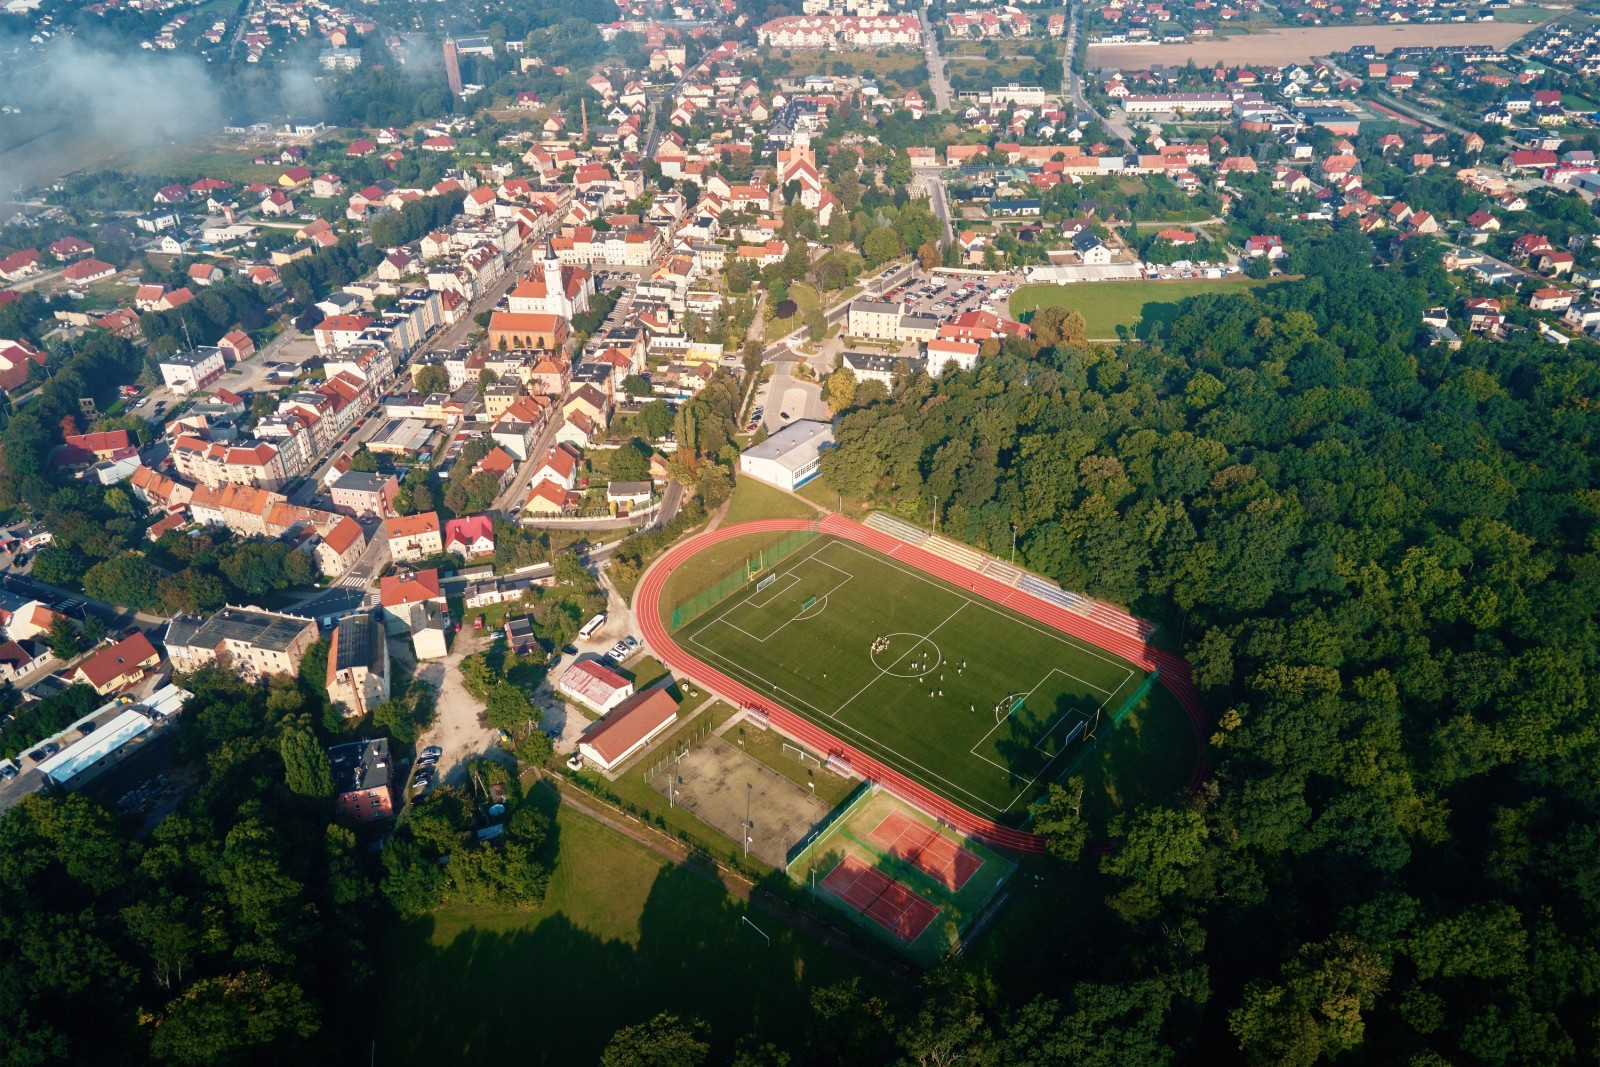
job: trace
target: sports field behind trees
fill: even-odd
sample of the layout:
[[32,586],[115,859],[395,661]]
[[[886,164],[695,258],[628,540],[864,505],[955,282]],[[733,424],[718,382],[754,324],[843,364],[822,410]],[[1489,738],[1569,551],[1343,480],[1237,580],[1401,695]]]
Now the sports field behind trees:
[[675,636],[686,650],[976,814],[991,817],[1021,813],[1044,785],[1065,773],[1084,750],[1088,731],[1101,711],[1100,736],[1110,733],[1110,718],[1145,677],[1134,666],[941,580],[854,544],[823,536],[787,558],[773,570],[683,626]]
[[1269,283],[1237,275],[1217,280],[1119,281],[1063,285],[1045,284],[1022,286],[1010,297],[1009,306],[1011,314],[1025,321],[1043,307],[1062,307],[1078,310],[1084,317],[1086,335],[1090,340],[1116,338],[1118,327],[1136,329],[1142,337],[1147,332],[1141,325],[1146,318],[1163,328],[1175,318],[1181,301],[1191,297],[1214,294],[1232,294]]

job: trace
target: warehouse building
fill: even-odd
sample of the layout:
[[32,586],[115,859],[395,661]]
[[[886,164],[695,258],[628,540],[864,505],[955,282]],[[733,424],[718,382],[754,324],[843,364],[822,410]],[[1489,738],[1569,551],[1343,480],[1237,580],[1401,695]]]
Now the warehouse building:
[[752,446],[740,455],[740,471],[744,474],[787,491],[792,491],[817,476],[820,471],[820,453],[835,443],[831,424],[812,420],[797,420],[760,443]]

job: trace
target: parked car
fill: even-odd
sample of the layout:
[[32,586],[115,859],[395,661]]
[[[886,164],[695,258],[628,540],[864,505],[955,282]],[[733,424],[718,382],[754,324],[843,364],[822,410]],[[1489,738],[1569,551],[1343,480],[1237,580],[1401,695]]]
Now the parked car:
[[18,768],[14,761],[8,760],[0,764],[0,779],[7,780],[14,779],[18,774]]
[[430,757],[437,759],[443,755],[441,746],[426,746],[419,754],[419,759],[423,757]]
[[629,635],[622,639],[622,643],[629,651],[639,648],[639,641],[633,636]]

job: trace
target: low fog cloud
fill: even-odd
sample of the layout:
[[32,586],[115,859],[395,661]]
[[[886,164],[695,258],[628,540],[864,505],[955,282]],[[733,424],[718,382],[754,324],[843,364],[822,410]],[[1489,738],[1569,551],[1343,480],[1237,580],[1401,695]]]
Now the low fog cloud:
[[0,157],[0,189],[9,190],[23,184],[44,180],[96,159],[135,150],[152,149],[218,134],[222,121],[216,87],[203,60],[185,56],[158,56],[142,51],[113,51],[66,38],[48,47],[35,64],[0,64],[0,102],[21,108],[32,124],[51,116],[58,119],[58,128]]

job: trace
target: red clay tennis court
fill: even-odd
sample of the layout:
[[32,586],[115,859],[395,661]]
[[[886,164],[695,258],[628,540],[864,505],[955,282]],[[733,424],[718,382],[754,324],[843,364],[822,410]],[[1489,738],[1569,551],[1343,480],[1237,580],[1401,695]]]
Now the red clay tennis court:
[[928,827],[898,811],[887,816],[868,836],[873,842],[891,854],[914,865],[953,891],[959,891],[983,865],[983,859]]
[[939,909],[901,884],[852,855],[847,856],[822,879],[823,886],[840,899],[863,913],[907,943],[915,941],[939,913]]

